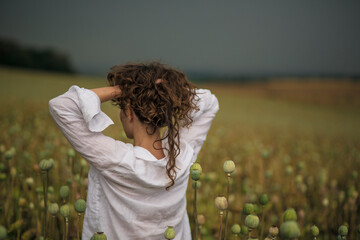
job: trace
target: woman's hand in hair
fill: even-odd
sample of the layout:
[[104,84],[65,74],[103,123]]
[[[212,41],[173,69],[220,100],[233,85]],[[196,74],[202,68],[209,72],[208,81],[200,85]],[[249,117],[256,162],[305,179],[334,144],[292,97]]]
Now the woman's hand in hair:
[[99,98],[102,103],[118,97],[121,95],[121,90],[119,86],[108,86],[110,87],[106,87],[91,89],[95,94],[97,94]]

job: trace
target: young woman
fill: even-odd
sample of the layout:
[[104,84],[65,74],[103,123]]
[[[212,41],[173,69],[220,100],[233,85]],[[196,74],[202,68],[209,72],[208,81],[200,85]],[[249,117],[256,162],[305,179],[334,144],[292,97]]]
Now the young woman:
[[[189,176],[189,168],[195,161],[215,115],[219,108],[217,98],[208,90],[196,89],[182,72],[159,63],[150,63],[128,64],[113,67],[107,77],[110,86],[88,90],[74,85],[64,94],[49,101],[50,113],[60,129],[76,151],[90,163],[87,205],[83,226],[82,239],[90,239],[95,232],[104,232],[109,240],[162,239],[167,226],[174,226],[176,234],[175,240],[191,240],[191,235],[188,216],[186,210],[186,192]],[[115,140],[100,133],[113,122],[100,108],[101,103],[110,100],[120,107],[120,118],[127,137],[134,140],[134,145]]]

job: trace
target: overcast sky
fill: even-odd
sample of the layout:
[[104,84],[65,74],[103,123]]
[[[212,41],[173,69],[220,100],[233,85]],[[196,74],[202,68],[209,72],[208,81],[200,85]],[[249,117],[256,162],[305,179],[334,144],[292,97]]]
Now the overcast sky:
[[81,72],[105,74],[112,65],[121,64],[129,61],[158,60],[187,71],[203,71],[208,73],[249,74],[269,74],[325,73],[360,74],[360,1],[356,0],[337,1],[331,0],[271,1],[267,0],[231,1],[208,0],[186,1],[164,1],[152,0],[135,1],[64,0],[60,1],[38,0],[31,1],[27,0],[7,1],[1,0],[0,5],[0,37],[11,37],[26,45],[54,47],[69,54],[74,65]]

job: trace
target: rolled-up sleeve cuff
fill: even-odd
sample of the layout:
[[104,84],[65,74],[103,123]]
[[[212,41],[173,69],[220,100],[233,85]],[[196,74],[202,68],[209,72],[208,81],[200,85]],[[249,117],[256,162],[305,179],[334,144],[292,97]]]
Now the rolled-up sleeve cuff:
[[84,119],[88,127],[91,132],[101,132],[105,129],[110,125],[115,123],[103,112],[102,112],[100,107],[101,103],[99,98],[96,93],[90,90],[78,87],[74,85],[70,87],[69,92],[73,91],[77,93],[78,99],[79,100],[78,105],[82,113]]

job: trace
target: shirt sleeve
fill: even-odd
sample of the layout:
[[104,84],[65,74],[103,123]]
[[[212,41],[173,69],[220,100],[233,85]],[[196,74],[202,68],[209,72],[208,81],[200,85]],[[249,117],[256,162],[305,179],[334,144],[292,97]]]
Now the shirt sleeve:
[[128,151],[126,144],[104,135],[101,132],[114,122],[99,108],[101,103],[99,98],[93,91],[75,86],[71,86],[67,92],[49,101],[49,111],[59,128],[75,150],[91,164],[101,171],[112,167],[118,165],[123,157]]
[[192,161],[194,162],[205,140],[213,119],[219,109],[219,104],[217,99],[215,95],[210,92],[210,90],[204,89],[197,89],[196,93],[198,101],[197,104],[199,111],[192,113],[193,121],[192,125],[188,128],[185,127],[180,129],[180,138],[184,140],[192,146],[194,150],[194,153]]

